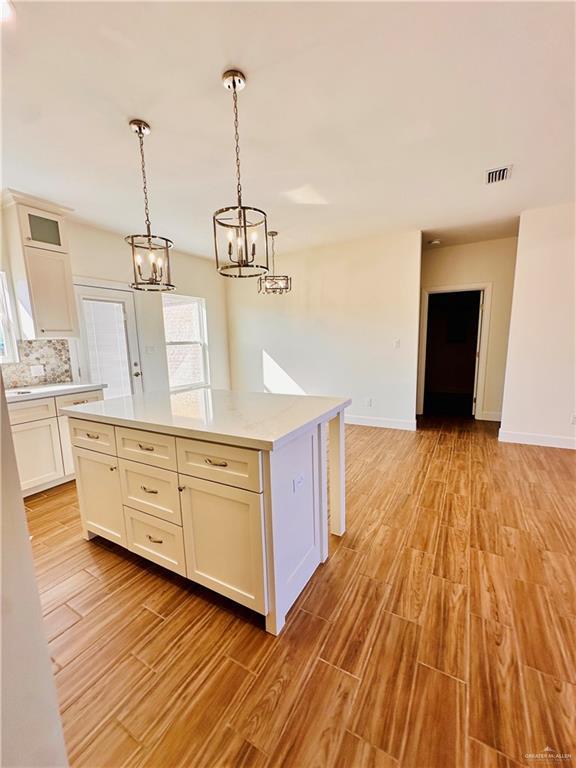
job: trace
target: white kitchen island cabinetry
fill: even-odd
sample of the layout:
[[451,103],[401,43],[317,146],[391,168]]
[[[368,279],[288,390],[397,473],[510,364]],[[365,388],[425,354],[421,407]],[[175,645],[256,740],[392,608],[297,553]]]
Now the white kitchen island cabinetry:
[[[288,611],[320,563],[328,558],[328,530],[341,535],[345,529],[343,414],[350,401],[342,398],[298,396],[211,390],[207,388],[176,393],[152,393],[97,402],[62,410],[68,418],[79,489],[81,519],[85,537],[101,536],[264,615],[268,632],[279,634]],[[328,508],[328,477],[332,515],[329,527]],[[327,431],[332,445],[328,462]]]

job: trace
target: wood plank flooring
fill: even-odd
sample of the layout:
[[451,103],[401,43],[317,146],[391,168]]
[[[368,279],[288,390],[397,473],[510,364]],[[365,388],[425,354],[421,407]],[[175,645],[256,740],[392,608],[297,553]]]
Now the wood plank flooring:
[[[291,612],[279,639],[266,634],[258,617],[100,539],[81,539],[75,487],[72,483],[25,500],[41,598],[71,765],[92,768],[272,768],[514,768],[520,766],[576,766],[576,457],[569,451],[498,443],[496,425],[482,422],[423,422],[416,433],[347,426],[347,483],[348,529],[344,537],[331,540],[331,559],[321,566]],[[548,748],[575,756],[570,760],[531,760],[525,756]]]

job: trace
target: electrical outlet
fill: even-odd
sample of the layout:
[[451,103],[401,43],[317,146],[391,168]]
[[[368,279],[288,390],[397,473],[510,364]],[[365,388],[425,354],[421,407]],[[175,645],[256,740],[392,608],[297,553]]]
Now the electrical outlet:
[[393,348],[395,349],[399,349],[400,347],[400,338],[395,338],[393,342]]
[[31,365],[30,368],[30,372],[31,376],[35,377],[39,377],[44,376],[45,370],[45,369],[44,365],[38,364],[36,365]]
[[364,406],[368,408],[372,408],[373,404],[373,400],[371,397],[367,397],[364,401]]

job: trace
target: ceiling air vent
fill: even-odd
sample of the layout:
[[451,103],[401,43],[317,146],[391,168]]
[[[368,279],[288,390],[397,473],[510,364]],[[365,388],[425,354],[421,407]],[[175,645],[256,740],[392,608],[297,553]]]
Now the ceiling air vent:
[[512,165],[508,165],[510,166],[505,166],[488,170],[487,170],[485,174],[486,180],[486,184],[491,184],[499,182],[504,181],[510,178],[512,169]]

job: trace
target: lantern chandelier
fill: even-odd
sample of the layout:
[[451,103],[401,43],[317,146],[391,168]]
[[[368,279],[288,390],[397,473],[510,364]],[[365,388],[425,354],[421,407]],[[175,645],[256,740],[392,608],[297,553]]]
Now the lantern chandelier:
[[243,73],[237,70],[227,70],[222,77],[222,82],[225,88],[232,92],[233,102],[237,200],[235,205],[222,208],[216,211],[213,216],[213,228],[216,265],[218,272],[225,277],[240,278],[258,277],[266,274],[268,270],[267,217],[263,210],[253,207],[243,205],[242,194],[238,121],[238,92],[245,87],[246,79]]
[[275,268],[275,239],[279,232],[271,230],[268,234],[271,241],[272,260],[272,272],[258,278],[258,292],[266,294],[281,294],[291,292],[292,282],[291,277],[287,275],[277,275]]
[[134,277],[131,287],[137,290],[152,291],[173,291],[175,287],[171,282],[169,250],[173,246],[173,242],[167,238],[152,234],[149,210],[148,192],[144,151],[144,137],[150,133],[150,126],[144,121],[140,119],[133,119],[129,124],[132,131],[138,136],[140,152],[143,191],[146,234],[129,235],[124,240],[131,245]]

